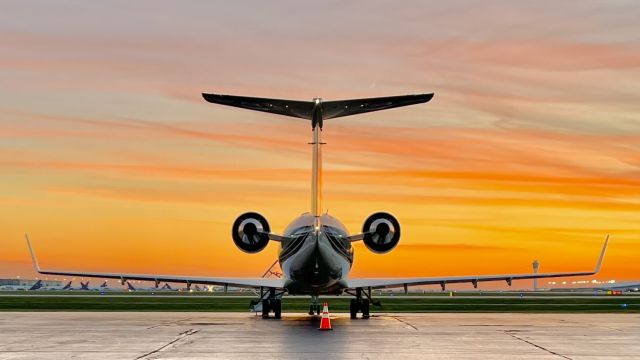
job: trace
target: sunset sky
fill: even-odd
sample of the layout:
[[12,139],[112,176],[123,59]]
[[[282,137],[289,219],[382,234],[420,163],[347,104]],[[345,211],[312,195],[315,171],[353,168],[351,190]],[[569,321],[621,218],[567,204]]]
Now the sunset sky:
[[309,100],[315,96],[327,100],[433,92],[436,96],[428,104],[326,121],[324,130],[325,208],[343,221],[352,233],[359,232],[366,216],[380,210],[395,214],[404,228],[400,245],[389,254],[377,256],[358,244],[352,276],[426,276],[530,272],[533,259],[539,259],[542,272],[592,269],[607,232],[612,236],[600,279],[640,279],[640,7],[636,1],[533,1],[455,1],[451,2],[335,1],[51,2],[6,1],[0,15],[0,277],[35,277],[23,235],[28,231],[44,267],[83,270],[211,276],[259,276],[277,256],[277,244],[254,256],[240,252],[230,238],[230,225],[242,211],[258,211],[268,219],[275,233],[310,206],[310,127],[307,121],[209,104],[200,97],[202,92]]

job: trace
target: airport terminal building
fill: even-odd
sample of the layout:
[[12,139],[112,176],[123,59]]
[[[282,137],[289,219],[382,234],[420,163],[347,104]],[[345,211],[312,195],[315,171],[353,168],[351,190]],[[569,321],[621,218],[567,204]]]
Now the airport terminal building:
[[[27,279],[13,278],[11,279],[0,279],[0,286],[5,287],[13,287],[11,286],[20,287],[32,286],[39,280],[33,279]],[[42,280],[43,286],[48,287],[57,287],[63,285],[63,281],[53,280]]]

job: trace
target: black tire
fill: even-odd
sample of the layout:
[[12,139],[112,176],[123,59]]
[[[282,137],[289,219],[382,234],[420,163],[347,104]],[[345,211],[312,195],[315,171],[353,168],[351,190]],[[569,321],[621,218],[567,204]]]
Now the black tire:
[[355,319],[357,318],[357,314],[359,309],[358,302],[356,299],[351,299],[350,306],[350,315],[351,319]]
[[310,308],[308,314],[312,316],[315,315],[316,306],[312,304],[311,303]]
[[282,304],[282,300],[280,299],[275,299],[274,302],[273,306],[274,316],[275,319],[279,319],[281,318]]
[[321,307],[318,303],[316,306],[316,313],[317,315],[321,315],[321,311],[322,311]]
[[370,301],[367,299],[363,299],[362,302],[362,307],[361,305],[362,310],[363,318],[366,319],[370,317]]
[[269,313],[271,310],[270,301],[268,300],[262,300],[262,318],[265,319],[269,318]]

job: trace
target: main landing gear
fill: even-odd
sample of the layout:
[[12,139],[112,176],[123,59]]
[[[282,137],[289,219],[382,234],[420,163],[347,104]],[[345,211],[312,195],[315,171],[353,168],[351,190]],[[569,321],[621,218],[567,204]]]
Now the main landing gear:
[[351,299],[350,306],[350,315],[351,319],[356,319],[358,312],[362,312],[362,318],[367,320],[370,316],[371,291],[369,288],[369,292],[370,293],[366,294],[367,298],[363,298],[363,288],[356,288],[355,299]]
[[273,312],[275,319],[280,319],[282,311],[282,298],[281,300],[282,293],[276,294],[276,288],[270,288],[265,292],[261,287],[261,293],[260,302],[262,306],[262,318],[264,319],[269,318],[271,312]]

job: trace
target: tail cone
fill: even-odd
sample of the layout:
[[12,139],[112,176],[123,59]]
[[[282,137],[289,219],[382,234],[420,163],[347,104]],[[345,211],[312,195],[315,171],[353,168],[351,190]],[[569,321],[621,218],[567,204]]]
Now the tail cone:
[[328,309],[328,304],[326,301],[323,305],[323,311],[319,330],[333,330],[331,326]]

